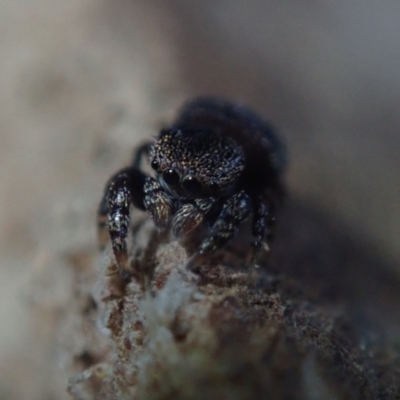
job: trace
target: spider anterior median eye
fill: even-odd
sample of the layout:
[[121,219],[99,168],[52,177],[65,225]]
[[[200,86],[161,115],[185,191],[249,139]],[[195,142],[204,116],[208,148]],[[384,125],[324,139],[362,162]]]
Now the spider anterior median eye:
[[166,170],[163,174],[163,178],[166,183],[170,185],[174,185],[178,183],[179,183],[179,177],[178,173],[174,170],[172,169],[168,169],[170,170]]
[[183,181],[182,185],[185,190],[190,193],[194,194],[199,192],[202,190],[202,186],[198,179],[197,179],[194,177],[189,176]]
[[152,160],[151,163],[151,167],[155,170],[157,170],[159,167],[159,162],[156,160]]

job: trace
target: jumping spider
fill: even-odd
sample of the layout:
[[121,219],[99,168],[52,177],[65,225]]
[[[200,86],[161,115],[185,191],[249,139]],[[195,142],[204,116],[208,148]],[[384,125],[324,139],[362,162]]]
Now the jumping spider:
[[[171,127],[161,130],[157,140],[143,145],[137,149],[132,165],[117,172],[108,182],[99,209],[99,230],[107,226],[116,260],[121,272],[128,270],[126,240],[130,224],[130,204],[148,212],[159,230],[170,229],[174,238],[181,238],[201,224],[209,227],[209,235],[201,243],[194,257],[199,257],[219,249],[231,240],[246,219],[253,213],[252,230],[254,237],[249,253],[249,262],[253,264],[257,261],[262,244],[266,246],[270,236],[274,219],[275,204],[282,197],[281,175],[285,162],[284,147],[269,125],[250,110],[221,99],[205,97],[197,99],[186,104]],[[147,156],[156,178],[143,173],[140,168],[143,156]]]

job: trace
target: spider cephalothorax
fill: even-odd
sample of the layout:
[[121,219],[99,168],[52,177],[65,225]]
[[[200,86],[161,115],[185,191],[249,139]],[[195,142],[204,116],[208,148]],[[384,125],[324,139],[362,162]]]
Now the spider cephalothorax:
[[207,130],[181,129],[162,130],[160,137],[150,151],[151,166],[157,173],[160,182],[165,189],[175,195],[190,198],[213,196],[219,196],[232,190],[245,166],[245,159],[243,151],[234,140],[228,137],[220,136],[215,132]]
[[[251,111],[219,98],[199,98],[185,105],[174,124],[170,128],[162,130],[155,143],[146,143],[138,149],[132,165],[120,171],[109,180],[99,210],[99,226],[107,226],[118,265],[123,269],[127,269],[127,254],[126,239],[130,221],[130,204],[149,213],[158,229],[170,228],[175,238],[179,238],[206,222],[209,226],[209,234],[198,247],[197,254],[206,254],[222,247],[234,236],[244,221],[253,213],[253,240],[250,253],[251,264],[255,262],[262,244],[268,239],[274,217],[274,204],[282,195],[280,179],[285,162],[285,154],[283,146],[268,124]],[[143,153],[147,155],[155,176],[146,175],[140,168]],[[105,216],[107,223],[102,222]]]

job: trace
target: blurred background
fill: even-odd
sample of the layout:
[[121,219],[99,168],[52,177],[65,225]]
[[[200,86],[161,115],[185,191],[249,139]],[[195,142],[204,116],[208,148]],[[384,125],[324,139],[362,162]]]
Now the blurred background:
[[[400,40],[400,3],[396,0],[369,1],[250,1],[113,0],[0,0],[0,395],[0,399],[63,399],[67,376],[62,373],[62,360],[52,357],[57,350],[53,344],[55,309],[65,301],[68,275],[62,273],[66,254],[74,248],[96,257],[95,211],[105,182],[112,173],[128,163],[134,146],[157,131],[186,99],[202,94],[218,94],[251,106],[272,122],[288,144],[290,164],[286,179],[290,195],[335,222],[355,241],[374,253],[380,263],[395,274],[400,274]],[[41,303],[41,311],[34,311],[31,304]],[[35,277],[40,275],[41,289],[37,290]],[[47,273],[49,266],[60,273]]]

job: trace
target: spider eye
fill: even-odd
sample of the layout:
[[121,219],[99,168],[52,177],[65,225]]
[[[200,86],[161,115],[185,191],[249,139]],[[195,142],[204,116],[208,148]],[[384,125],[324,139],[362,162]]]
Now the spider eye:
[[159,167],[159,162],[156,160],[154,158],[151,162],[151,167],[155,170],[157,171]]
[[172,169],[168,169],[170,170],[166,170],[163,174],[163,178],[165,182],[169,185],[176,185],[178,182],[179,184],[179,177],[178,173],[174,170]]
[[202,186],[198,179],[194,178],[196,177],[189,176],[183,181],[182,185],[185,190],[191,194],[195,194],[199,193],[202,189]]
[[211,191],[215,192],[219,190],[220,188],[218,184],[214,182],[212,182],[209,187]]

